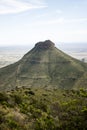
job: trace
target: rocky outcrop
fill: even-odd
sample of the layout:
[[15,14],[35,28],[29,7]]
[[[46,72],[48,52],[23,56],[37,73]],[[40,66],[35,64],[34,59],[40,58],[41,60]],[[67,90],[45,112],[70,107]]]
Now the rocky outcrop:
[[39,42],[35,44],[35,48],[38,49],[44,50],[45,49],[50,49],[55,47],[55,45],[52,41],[48,40],[44,41],[46,42]]

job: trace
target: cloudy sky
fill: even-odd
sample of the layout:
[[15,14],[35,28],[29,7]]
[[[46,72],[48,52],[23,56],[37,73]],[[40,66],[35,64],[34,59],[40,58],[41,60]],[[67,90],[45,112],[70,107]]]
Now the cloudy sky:
[[28,45],[33,44],[41,40],[42,41],[48,39],[49,39],[55,42],[70,42],[68,43],[75,42],[87,42],[87,0],[0,0],[0,46],[15,45]]

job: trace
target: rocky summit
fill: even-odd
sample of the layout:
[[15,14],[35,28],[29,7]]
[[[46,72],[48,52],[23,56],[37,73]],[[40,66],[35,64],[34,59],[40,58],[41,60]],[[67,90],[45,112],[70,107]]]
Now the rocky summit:
[[35,47],[26,54],[24,55],[22,59],[15,63],[0,69],[0,90],[11,90],[16,88],[16,87],[20,88],[21,87],[48,87],[52,88],[51,87],[63,89],[72,89],[72,88],[76,89],[82,87],[87,88],[87,64],[80,61],[71,57],[55,47],[55,45],[52,41],[48,40],[47,40],[43,42],[39,42],[35,44]]
[[35,44],[35,48],[43,50],[45,49],[49,49],[54,48],[55,44],[49,40],[44,41],[46,42],[40,42]]

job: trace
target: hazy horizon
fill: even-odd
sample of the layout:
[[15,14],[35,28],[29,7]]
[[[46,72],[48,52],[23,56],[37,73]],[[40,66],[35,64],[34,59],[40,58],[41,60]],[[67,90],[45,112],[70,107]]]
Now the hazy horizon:
[[13,46],[17,45],[22,46],[26,44],[31,46],[37,42],[39,41],[43,41],[47,39],[51,39],[55,44],[57,42],[55,41],[63,42],[67,43],[67,42],[71,44],[72,43],[77,42],[75,43],[82,42],[87,42],[87,0],[71,0],[73,1],[67,0],[57,0],[53,1],[47,0],[4,0],[0,1],[0,46]]
[[56,1],[48,0],[1,0],[0,3],[0,64],[7,64],[12,63],[16,61],[22,57],[28,51],[34,47],[37,42],[42,41],[48,40],[48,39],[55,43],[55,46],[70,55],[78,59],[82,59],[82,58],[86,57],[87,53],[87,4],[87,0],[71,0],[73,1],[67,0],[54,0]]
[[[20,46],[22,45],[18,46],[19,45],[11,46],[6,46],[0,47],[0,68],[13,63],[16,62],[21,59],[24,55],[25,54],[32,49],[35,45],[36,44],[32,44],[30,47],[30,45]],[[86,63],[87,61],[87,45],[85,42],[84,44],[82,43],[75,44],[74,42],[73,44],[65,43],[67,44],[63,43],[55,43],[55,46],[59,49],[63,51],[69,55],[77,59],[82,60],[84,57],[85,61]]]

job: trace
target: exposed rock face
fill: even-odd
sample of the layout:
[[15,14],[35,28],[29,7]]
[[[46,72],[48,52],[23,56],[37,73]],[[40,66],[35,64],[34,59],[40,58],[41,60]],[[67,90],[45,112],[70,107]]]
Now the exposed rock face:
[[45,49],[49,49],[54,48],[55,44],[49,40],[44,41],[46,42],[40,42],[35,44],[35,48],[43,50]]

